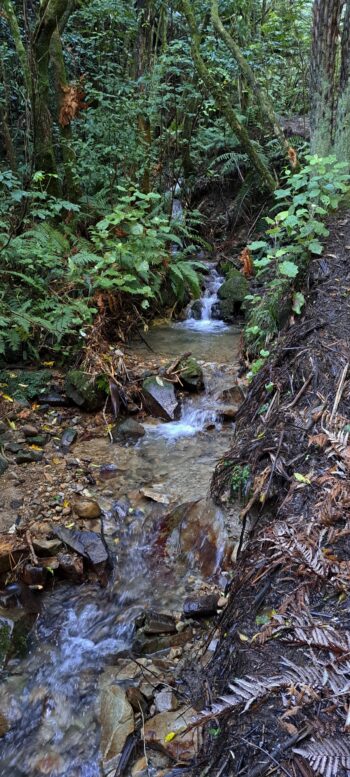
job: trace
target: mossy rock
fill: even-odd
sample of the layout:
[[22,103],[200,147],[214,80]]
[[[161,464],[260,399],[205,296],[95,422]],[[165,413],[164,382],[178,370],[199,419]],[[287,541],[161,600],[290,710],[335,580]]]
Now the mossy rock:
[[82,409],[88,411],[95,411],[101,409],[106,401],[107,391],[107,386],[105,382],[104,376],[91,377],[93,376],[80,370],[70,370],[67,374],[65,380],[65,391],[68,397],[77,405]]
[[181,361],[179,366],[181,383],[183,384],[184,388],[190,391],[200,391],[204,389],[204,385],[203,370],[197,361],[193,357],[189,357]]
[[230,300],[234,302],[242,303],[249,290],[249,285],[247,280],[239,271],[234,268],[231,268],[228,278],[219,288],[218,293],[219,300]]
[[52,372],[46,369],[33,371],[29,370],[5,370],[0,370],[0,381],[3,392],[15,399],[22,402],[35,399],[46,392],[49,384],[52,378]]

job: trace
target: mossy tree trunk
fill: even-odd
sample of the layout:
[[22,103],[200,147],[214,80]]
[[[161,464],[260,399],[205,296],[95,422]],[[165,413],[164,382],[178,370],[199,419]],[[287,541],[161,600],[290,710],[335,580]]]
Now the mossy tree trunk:
[[[339,66],[338,59],[342,12],[345,4],[344,0],[314,0],[313,11],[313,25],[312,50],[310,70],[311,92],[311,107],[310,114],[311,136],[311,151],[321,156],[326,156],[333,150],[335,135],[340,139],[338,130],[336,126],[336,118],[338,113],[337,96],[339,85],[338,78]],[[339,95],[339,106],[342,101],[342,95]]]
[[[73,168],[75,161],[75,155],[72,142],[73,138],[71,124],[63,126],[59,123],[59,128],[61,140],[61,149],[64,171],[64,191],[66,196],[73,202],[80,198],[81,192],[78,184],[75,180],[73,172]],[[63,89],[68,83],[65,66],[61,38],[60,31],[57,26],[51,37],[50,52],[51,62],[53,67],[56,92],[56,101],[58,113],[64,96]]]
[[295,153],[286,139],[282,128],[275,113],[274,108],[267,91],[258,84],[251,66],[245,58],[240,48],[232,36],[225,27],[220,17],[219,13],[218,0],[212,0],[211,5],[211,16],[214,28],[233,56],[237,63],[244,81],[248,84],[259,107],[261,114],[269,123],[280,145],[282,152],[293,169],[296,165],[294,160]]
[[212,74],[206,64],[200,52],[200,36],[190,0],[181,0],[180,6],[187,20],[191,38],[191,47],[193,60],[198,73],[205,86],[215,102],[217,109],[225,118],[232,131],[239,140],[252,165],[258,173],[265,188],[272,193],[276,187],[276,181],[269,169],[251,141],[247,131],[243,124],[239,120],[228,98],[225,94],[221,86]]

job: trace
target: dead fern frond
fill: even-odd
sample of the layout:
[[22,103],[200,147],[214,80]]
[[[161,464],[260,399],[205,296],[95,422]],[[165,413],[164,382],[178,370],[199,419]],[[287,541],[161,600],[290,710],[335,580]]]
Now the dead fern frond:
[[294,753],[301,756],[308,762],[315,772],[323,777],[339,777],[340,769],[345,769],[349,774],[350,766],[350,737],[346,736],[342,738],[331,738],[321,741],[314,741],[301,747],[292,748]]

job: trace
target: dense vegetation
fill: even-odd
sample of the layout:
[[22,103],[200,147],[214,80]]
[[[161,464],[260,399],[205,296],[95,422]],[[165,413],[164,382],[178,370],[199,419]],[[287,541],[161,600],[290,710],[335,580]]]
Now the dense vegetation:
[[[201,264],[195,260],[201,245],[203,215],[192,207],[199,185],[203,191],[229,181],[231,196],[229,228],[256,216],[252,204],[269,211],[268,236],[254,241],[255,272],[267,275],[263,299],[255,298],[247,336],[253,350],[264,345],[277,325],[273,300],[285,291],[285,279],[295,279],[309,251],[320,252],[324,214],[336,205],[347,184],[349,130],[346,119],[349,88],[349,37],[350,3],[315,0],[313,28],[311,0],[229,0],[201,2],[150,0],[48,0],[25,3],[3,0],[0,18],[0,111],[2,142],[0,162],[0,351],[6,358],[55,349],[63,353],[90,336],[95,327],[107,326],[111,335],[124,333],[129,319],[140,324],[163,307],[174,310],[189,296],[199,295]],[[310,149],[301,126],[307,127],[311,107],[312,152],[328,159],[305,158]],[[173,205],[178,190],[187,208],[178,220]],[[297,313],[303,300],[296,286],[292,303]],[[346,169],[334,165],[342,160]],[[331,35],[326,35],[331,17]]]

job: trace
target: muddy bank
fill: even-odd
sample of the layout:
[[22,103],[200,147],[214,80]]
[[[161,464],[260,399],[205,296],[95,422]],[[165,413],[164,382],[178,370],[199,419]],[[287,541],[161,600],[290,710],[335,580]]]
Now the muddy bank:
[[241,506],[242,528],[239,555],[233,577],[229,604],[221,620],[219,644],[205,673],[215,705],[211,707],[208,692],[205,745],[194,775],[255,776],[271,773],[306,776],[323,774],[344,777],[350,772],[348,693],[350,679],[349,648],[349,595],[350,591],[349,530],[350,492],[349,488],[350,372],[349,262],[350,220],[348,213],[332,223],[323,256],[312,260],[306,284],[307,301],[303,317],[290,321],[287,330],[280,335],[272,356],[253,382],[239,411],[233,445],[216,469],[211,490],[218,500],[230,491],[237,494],[237,481],[244,496]]

